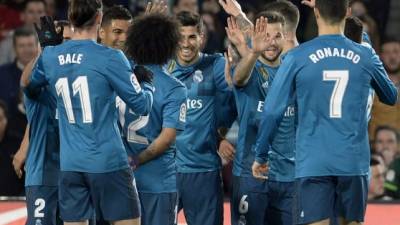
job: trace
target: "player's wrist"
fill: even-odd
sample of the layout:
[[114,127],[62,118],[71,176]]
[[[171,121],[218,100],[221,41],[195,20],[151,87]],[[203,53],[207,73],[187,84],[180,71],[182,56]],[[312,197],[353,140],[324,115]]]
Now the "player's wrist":
[[239,9],[237,9],[233,11],[231,15],[235,17],[235,19],[244,18],[246,17],[245,13]]
[[255,160],[256,162],[260,164],[264,164],[267,163],[267,159],[263,157],[257,157],[256,155]]

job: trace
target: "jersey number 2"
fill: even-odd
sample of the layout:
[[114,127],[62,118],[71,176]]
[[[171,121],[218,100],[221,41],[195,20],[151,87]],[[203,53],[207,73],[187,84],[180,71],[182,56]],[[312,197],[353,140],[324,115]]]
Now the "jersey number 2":
[[348,83],[349,75],[349,71],[347,70],[327,70],[323,71],[323,81],[335,81],[335,83],[333,91],[331,95],[330,102],[330,117],[333,118],[341,118],[342,116],[342,103],[346,88]]
[[[75,79],[76,80],[72,83],[73,95],[79,94],[81,104],[82,112],[83,123],[92,123],[93,119],[92,118],[92,114],[90,100],[88,84],[86,76],[80,76]],[[55,85],[57,95],[62,97],[66,111],[67,116],[69,123],[75,123],[75,116],[74,116],[72,103],[70,95],[70,91],[69,87],[68,78],[64,77],[58,79]]]

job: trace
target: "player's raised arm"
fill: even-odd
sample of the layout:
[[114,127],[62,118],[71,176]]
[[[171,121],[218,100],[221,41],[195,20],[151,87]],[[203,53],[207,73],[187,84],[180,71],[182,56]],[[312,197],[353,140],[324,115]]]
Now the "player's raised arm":
[[257,19],[255,28],[252,32],[252,46],[248,54],[244,55],[239,62],[236,68],[234,73],[233,80],[234,85],[241,87],[245,86],[250,78],[253,69],[259,56],[266,50],[270,43],[270,39],[268,38],[266,29],[267,27],[267,18],[262,17]]
[[150,111],[152,107],[153,95],[153,87],[151,83],[146,82],[142,82],[140,85],[135,74],[134,74],[128,61],[124,54],[119,50],[117,51],[113,51],[114,55],[110,57],[110,64],[106,67],[108,76],[107,78],[119,97],[127,104],[129,108],[139,115],[147,115]]
[[256,154],[255,161],[261,164],[265,164],[267,161],[267,155],[270,145],[272,144],[273,138],[281,121],[288,104],[294,93],[294,89],[295,81],[294,79],[295,75],[295,62],[293,56],[290,54],[288,54],[277,72],[276,77],[267,96],[265,100],[264,108],[261,122],[258,135],[257,136],[257,141],[255,150]]
[[391,105],[395,105],[397,101],[398,92],[395,86],[391,80],[389,78],[386,71],[385,70],[383,64],[379,58],[375,53],[373,53],[372,58],[371,69],[367,70],[372,72],[372,81],[371,85],[374,89],[380,101],[386,104]]
[[246,38],[245,35],[239,27],[234,17],[228,17],[227,22],[227,27],[225,27],[225,28],[229,41],[235,46],[239,53],[241,57],[243,57],[250,53],[246,42]]
[[[25,67],[21,76],[21,87],[25,88],[25,91],[28,97],[34,95],[38,88],[47,84],[44,72],[43,60],[42,56],[38,56],[30,62]],[[40,17],[40,28],[35,22],[35,28],[40,44],[43,49],[48,46],[53,46],[61,44],[63,40],[63,28],[58,31],[56,29],[54,22],[52,18],[48,16]],[[38,54],[42,53],[39,50]]]
[[251,30],[253,26],[252,22],[248,19],[242,10],[240,4],[235,0],[219,0],[219,3],[222,7],[226,13],[234,17],[237,21],[237,23],[240,29],[245,33]]

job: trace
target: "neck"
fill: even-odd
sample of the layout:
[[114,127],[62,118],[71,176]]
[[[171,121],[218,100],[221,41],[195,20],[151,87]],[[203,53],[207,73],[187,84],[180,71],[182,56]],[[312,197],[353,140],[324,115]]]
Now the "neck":
[[74,32],[71,38],[73,40],[81,40],[90,39],[96,41],[97,41],[97,26],[93,26],[93,27],[86,29],[79,29],[75,28]]
[[318,32],[319,36],[324,35],[340,34],[343,35],[344,33],[344,22],[337,24],[329,24],[324,21],[320,20],[318,22],[317,20],[318,28]]
[[200,58],[200,53],[201,52],[197,53],[195,57],[194,57],[192,61],[188,62],[183,61],[178,57],[177,56],[177,60],[179,64],[179,65],[184,66],[190,66],[196,63]]
[[266,59],[262,56],[262,55],[258,57],[258,61],[259,59],[262,63],[267,65],[271,67],[275,67],[279,65],[280,63],[280,57],[277,57],[277,59],[273,61],[270,61]]

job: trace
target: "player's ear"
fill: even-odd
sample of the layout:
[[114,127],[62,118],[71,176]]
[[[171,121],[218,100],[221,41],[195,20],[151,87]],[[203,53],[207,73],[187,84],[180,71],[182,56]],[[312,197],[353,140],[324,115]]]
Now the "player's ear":
[[319,19],[320,18],[320,14],[319,10],[315,7],[313,8],[314,14],[316,19]]
[[346,14],[346,18],[351,16],[352,15],[352,11],[350,6],[349,8],[348,6]]
[[96,14],[95,23],[96,24],[100,26],[101,25],[103,13],[100,11]]
[[205,34],[206,33],[202,32],[198,35],[200,36],[201,45],[202,45],[206,44],[203,42],[207,41],[204,39],[206,39]]
[[103,27],[100,27],[99,32],[99,38],[102,40],[104,40],[105,36],[105,31]]

